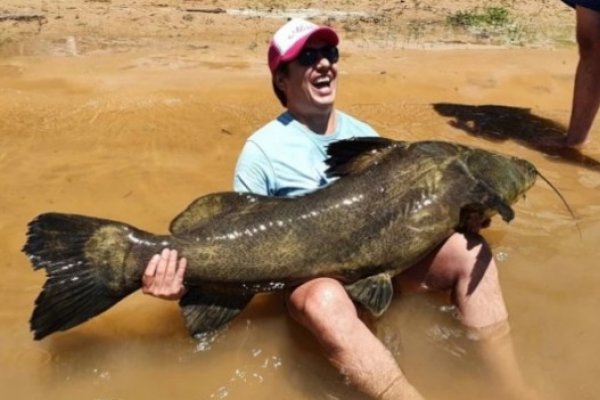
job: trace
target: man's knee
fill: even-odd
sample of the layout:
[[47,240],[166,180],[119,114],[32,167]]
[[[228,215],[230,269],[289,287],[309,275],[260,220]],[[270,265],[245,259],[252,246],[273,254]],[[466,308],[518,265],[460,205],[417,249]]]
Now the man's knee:
[[456,233],[450,237],[442,249],[445,257],[454,270],[457,278],[466,277],[473,277],[473,274],[481,274],[485,273],[496,274],[495,265],[490,247],[484,239],[478,235],[465,235]]
[[312,330],[318,330],[323,329],[333,320],[333,316],[338,321],[340,317],[353,318],[357,318],[355,306],[348,296],[342,284],[336,280],[328,278],[319,278],[310,281],[296,288],[290,295],[287,302],[288,308],[292,316],[298,321]]

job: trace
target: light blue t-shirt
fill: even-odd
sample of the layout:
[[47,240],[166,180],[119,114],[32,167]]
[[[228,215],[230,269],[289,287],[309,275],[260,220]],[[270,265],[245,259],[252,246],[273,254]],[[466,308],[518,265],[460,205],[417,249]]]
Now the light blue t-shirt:
[[247,139],[237,163],[234,178],[234,190],[238,192],[247,192],[264,195],[282,197],[302,195],[325,185],[332,181],[325,173],[327,166],[324,161],[327,157],[327,146],[335,141],[357,137],[369,137],[378,136],[377,132],[370,126],[340,111],[336,111],[336,130],[331,134],[323,135],[312,132],[286,112],[257,131]]

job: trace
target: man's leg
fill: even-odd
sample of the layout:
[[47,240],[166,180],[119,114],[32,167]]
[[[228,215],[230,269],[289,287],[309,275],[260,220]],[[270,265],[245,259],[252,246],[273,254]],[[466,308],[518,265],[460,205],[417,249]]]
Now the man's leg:
[[391,353],[387,349],[358,317],[355,306],[339,282],[328,278],[319,278],[308,282],[295,289],[288,298],[288,307],[292,316],[301,324],[311,331],[324,349],[327,359],[342,373],[347,376],[357,389],[375,399],[422,399],[419,394],[406,379]]
[[395,287],[404,293],[418,291],[450,290],[453,301],[459,310],[461,321],[465,326],[476,350],[487,368],[493,380],[501,383],[498,387],[505,391],[502,398],[529,399],[537,397],[527,386],[522,379],[514,351],[507,320],[507,312],[500,286],[497,268],[490,247],[480,235],[470,235],[454,234],[437,249],[421,262],[407,270],[396,278]]
[[443,290],[450,290],[453,301],[460,311],[461,321],[465,326],[473,328],[482,328],[489,327],[507,320],[507,312],[499,284],[497,268],[490,249],[486,242],[478,235],[467,236],[460,234],[454,234],[421,262],[405,271],[395,281],[395,288],[403,293]]
[[577,146],[585,143],[600,104],[600,12],[583,7],[576,6],[577,29],[576,33],[580,57],[576,72],[571,115],[566,141],[566,146]]

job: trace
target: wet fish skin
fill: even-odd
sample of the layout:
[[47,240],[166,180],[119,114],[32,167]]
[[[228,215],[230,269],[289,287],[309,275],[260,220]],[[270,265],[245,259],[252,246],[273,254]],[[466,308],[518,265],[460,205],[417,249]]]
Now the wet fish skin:
[[212,194],[197,199],[170,224],[171,235],[156,235],[120,222],[70,214],[50,213],[40,215],[29,224],[28,238],[23,250],[28,255],[35,269],[45,268],[48,278],[38,298],[30,323],[36,340],[55,332],[69,329],[104,311],[141,286],[141,278],[149,257],[167,247],[176,249],[189,261],[185,279],[188,292],[180,303],[189,331],[194,334],[218,329],[235,317],[257,293],[283,289],[320,276],[334,277],[345,283],[349,295],[377,316],[384,312],[392,296],[391,277],[414,264],[455,231],[478,231],[478,225],[499,212],[507,222],[515,215],[510,206],[532,186],[537,176],[536,168],[527,161],[452,143],[435,141],[409,143],[378,138],[336,142],[329,150],[329,174],[343,177],[327,187],[306,196],[295,198],[276,198],[229,192]]

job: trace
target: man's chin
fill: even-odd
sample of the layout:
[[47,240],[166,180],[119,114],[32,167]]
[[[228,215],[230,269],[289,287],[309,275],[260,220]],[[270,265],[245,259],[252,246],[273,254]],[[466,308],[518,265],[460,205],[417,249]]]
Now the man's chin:
[[335,96],[333,93],[332,95],[326,96],[322,96],[314,98],[314,104],[315,104],[319,107],[326,108],[330,107],[331,108],[334,104]]
[[335,99],[336,93],[335,89],[331,89],[320,91],[318,89],[312,88],[313,89],[310,94],[314,102],[319,103],[332,103]]

